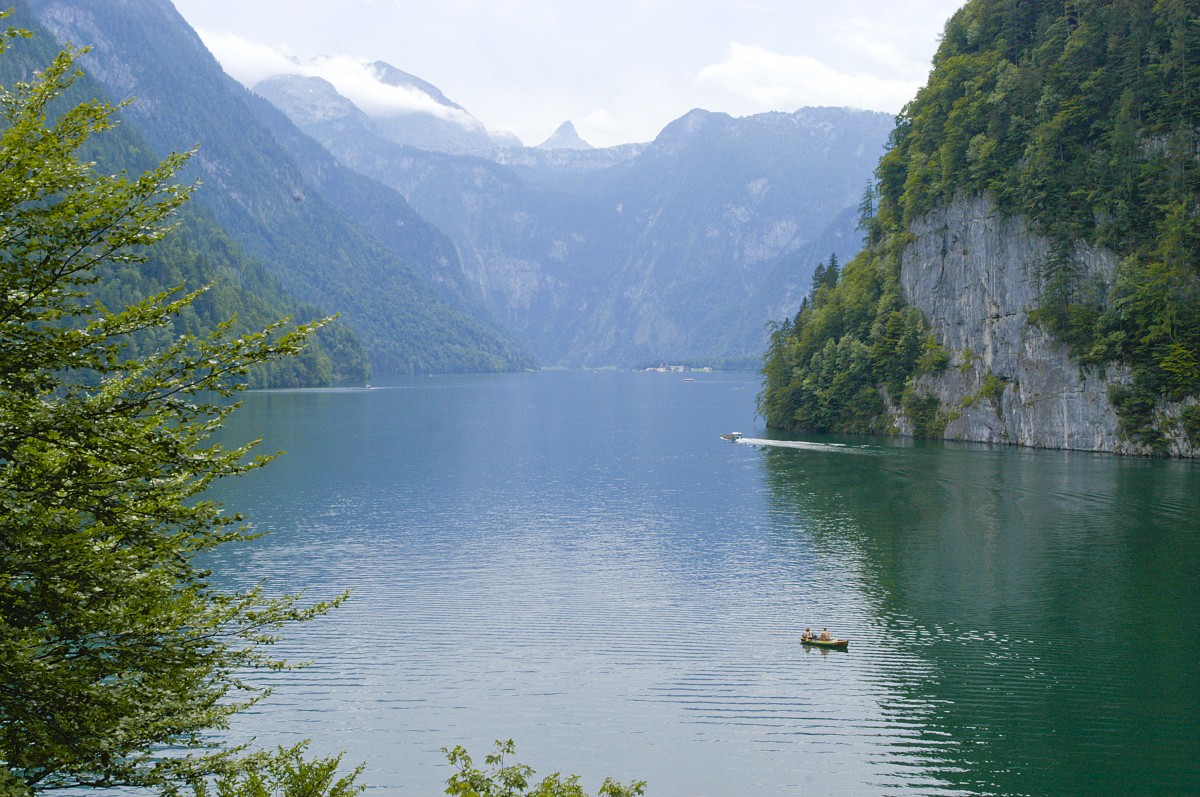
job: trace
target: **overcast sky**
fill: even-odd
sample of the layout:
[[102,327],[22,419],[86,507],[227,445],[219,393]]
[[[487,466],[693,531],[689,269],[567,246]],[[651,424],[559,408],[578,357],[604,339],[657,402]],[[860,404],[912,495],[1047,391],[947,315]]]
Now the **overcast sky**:
[[965,0],[466,0],[172,0],[230,74],[247,85],[290,67],[285,55],[305,60],[304,72],[326,76],[357,103],[405,103],[413,98],[353,94],[364,87],[359,65],[379,59],[431,83],[493,131],[513,132],[528,146],[542,142],[565,120],[572,120],[582,137],[598,147],[653,139],[665,125],[694,108],[743,115],[815,105],[853,106],[896,113],[924,82],[945,21]]

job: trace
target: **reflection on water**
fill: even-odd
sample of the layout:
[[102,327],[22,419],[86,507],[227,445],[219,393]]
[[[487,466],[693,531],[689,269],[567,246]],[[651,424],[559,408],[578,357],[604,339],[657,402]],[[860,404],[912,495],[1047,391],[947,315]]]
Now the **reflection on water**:
[[[841,456],[826,447],[860,440],[813,440],[816,450],[729,445],[715,435],[730,428],[753,428],[754,375],[711,375],[686,383],[670,374],[551,373],[408,380],[388,390],[251,394],[227,431],[231,442],[259,436],[288,454],[263,472],[222,487],[220,497],[272,534],[221,556],[221,577],[253,581],[265,574],[280,590],[308,586],[317,598],[352,588],[348,606],[290,637],[284,652],[314,666],[278,677],[277,692],[233,729],[268,744],[312,737],[316,748],[367,762],[372,794],[437,795],[449,771],[438,748],[461,743],[480,756],[495,738],[516,738],[520,757],[541,771],[579,772],[592,793],[603,776],[647,779],[654,797],[820,794],[1084,794],[1129,773],[1154,784],[1199,787],[1188,754],[1197,750],[1196,680],[1185,667],[1198,653],[1187,613],[1195,605],[1197,472],[1186,465],[1003,450],[905,446],[872,440],[873,456]],[[824,626],[852,640],[849,652],[806,650],[796,643],[804,625]],[[1127,630],[1139,629],[1155,644],[1125,644]]]
[[[1196,534],[1200,503],[1195,465],[1074,454],[929,445],[896,448],[877,459],[803,458],[768,450],[764,459],[774,511],[819,551],[838,561],[852,548],[860,569],[860,586],[875,608],[870,635],[875,666],[869,677],[901,697],[889,714],[908,730],[915,710],[922,715],[914,737],[895,748],[897,761],[922,760],[927,771],[960,792],[1010,794],[1182,794],[1200,791],[1199,677],[1195,674],[1198,550]],[[925,673],[915,678],[914,658]]]

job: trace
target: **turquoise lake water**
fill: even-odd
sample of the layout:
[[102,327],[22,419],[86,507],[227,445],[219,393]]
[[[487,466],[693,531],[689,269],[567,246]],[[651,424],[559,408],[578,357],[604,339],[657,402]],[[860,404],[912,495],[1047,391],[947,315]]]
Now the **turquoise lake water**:
[[[237,721],[232,735],[272,745],[311,737],[315,750],[365,762],[370,795],[438,795],[451,771],[440,748],[462,743],[480,762],[495,739],[516,739],[518,758],[542,773],[578,773],[591,794],[604,777],[647,780],[650,797],[817,795],[1151,795],[1200,794],[1200,464],[1074,453],[866,438],[810,438],[798,449],[729,444],[719,432],[766,436],[753,408],[760,381],[755,374],[546,372],[514,375],[416,378],[369,390],[250,393],[223,434],[230,443],[263,436],[263,449],[288,452],[265,470],[220,486],[216,495],[269,536],[225,551],[215,563],[221,578],[328,597],[349,588],[353,598],[333,615],[291,632],[278,652],[313,662],[308,669],[257,680],[276,685],[273,696]],[[797,641],[807,624],[852,640],[846,652],[806,650]]]

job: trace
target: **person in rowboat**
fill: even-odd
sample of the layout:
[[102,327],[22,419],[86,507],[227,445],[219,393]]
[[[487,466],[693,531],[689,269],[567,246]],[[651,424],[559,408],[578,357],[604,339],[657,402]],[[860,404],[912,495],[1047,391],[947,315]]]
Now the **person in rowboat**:
[[819,639],[822,641],[831,641],[832,638],[826,627],[820,635]]
[[814,635],[810,628],[807,626],[802,635],[802,641],[808,641],[813,639]]

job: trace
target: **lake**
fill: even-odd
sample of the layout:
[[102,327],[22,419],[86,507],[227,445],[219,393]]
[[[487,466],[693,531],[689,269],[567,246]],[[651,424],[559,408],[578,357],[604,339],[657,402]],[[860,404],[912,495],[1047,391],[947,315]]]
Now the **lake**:
[[[306,670],[256,678],[277,691],[234,725],[233,736],[272,745],[311,737],[315,750],[367,764],[368,795],[440,795],[451,770],[439,749],[462,743],[480,764],[496,739],[515,739],[518,760],[546,773],[578,773],[592,795],[604,777],[647,780],[650,797],[817,795],[1055,795],[1200,793],[1200,577],[1200,465],[1089,454],[867,438],[811,438],[799,449],[722,442],[721,431],[766,436],[754,412],[757,374],[552,372],[413,378],[373,389],[249,393],[222,435],[229,443],[264,437],[263,450],[288,452],[264,470],[220,486],[217,496],[269,535],[220,553],[218,577],[328,597],[349,588],[352,599],[330,616],[291,631],[277,652],[313,662]],[[848,651],[807,650],[798,643],[806,625],[851,639]]]

